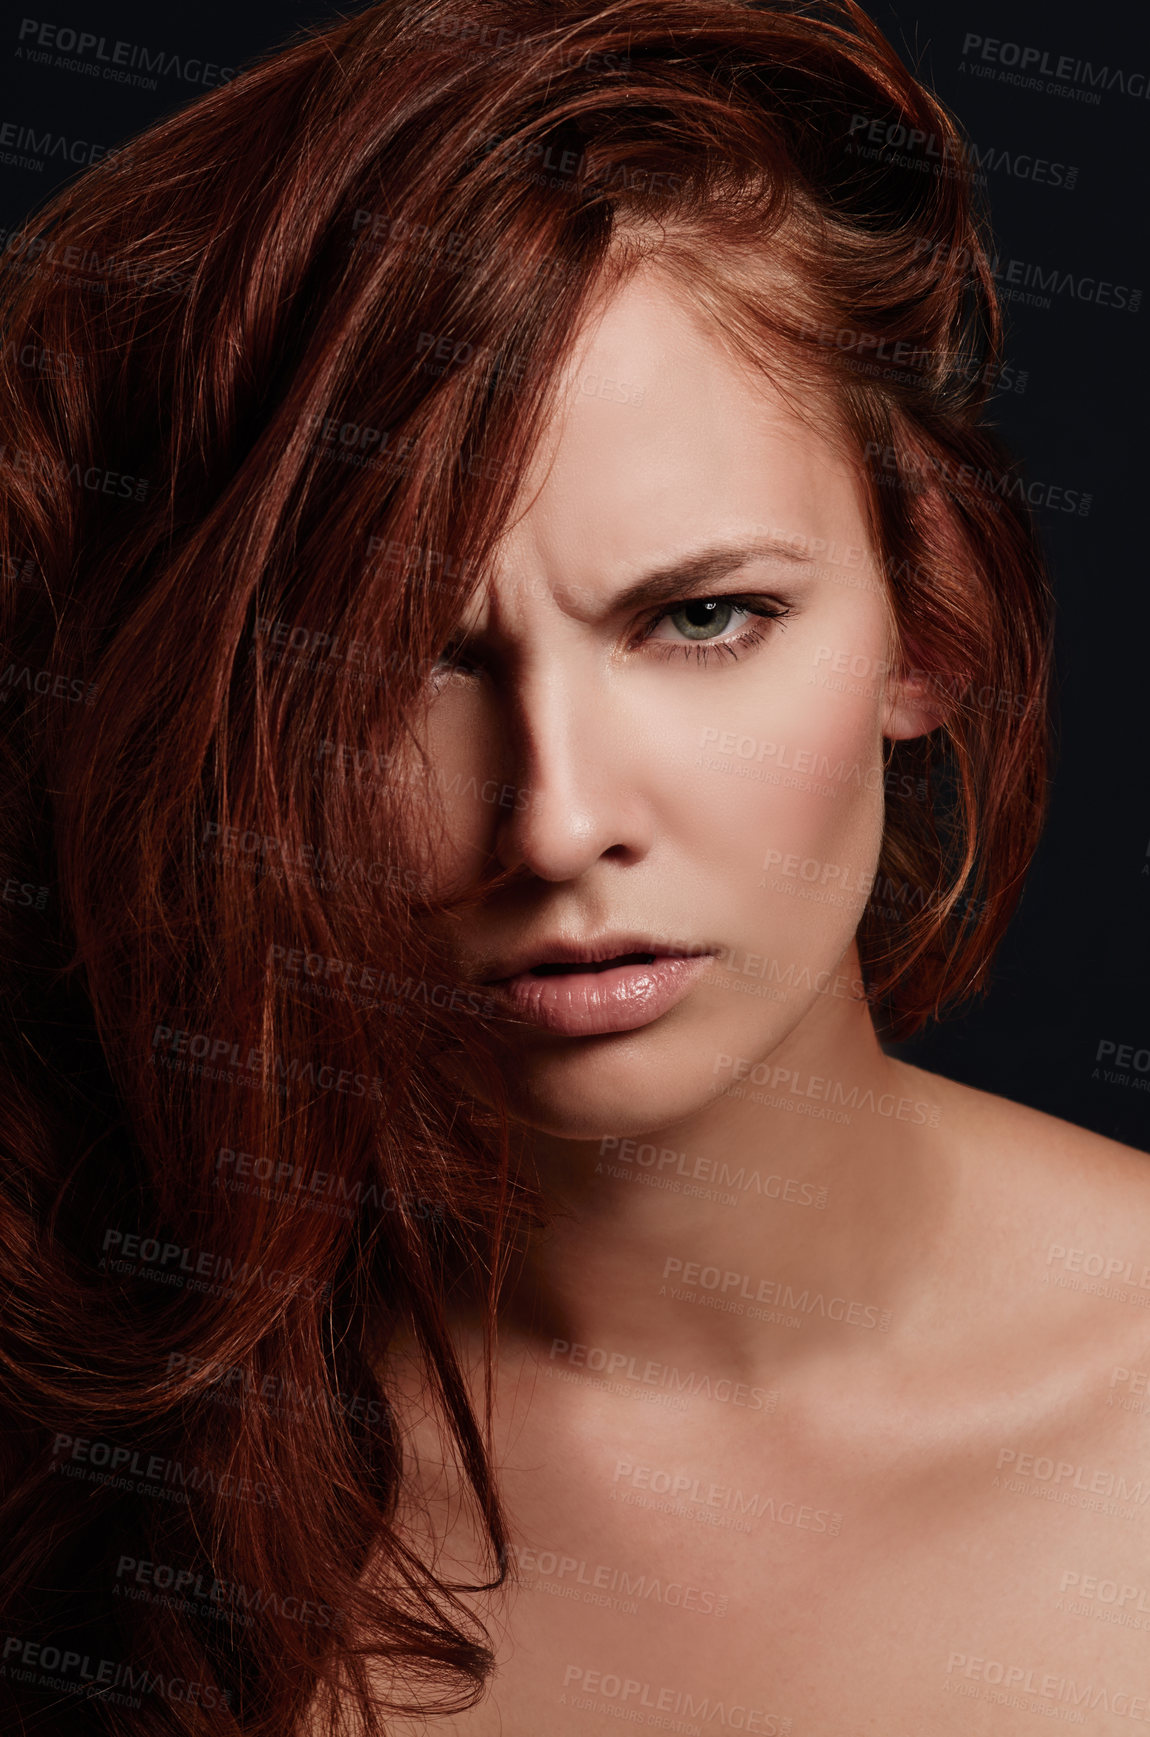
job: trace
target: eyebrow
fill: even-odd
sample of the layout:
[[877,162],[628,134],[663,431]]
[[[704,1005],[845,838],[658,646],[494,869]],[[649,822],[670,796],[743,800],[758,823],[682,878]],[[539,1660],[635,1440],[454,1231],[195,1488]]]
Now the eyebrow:
[[792,544],[777,538],[766,538],[738,544],[718,544],[703,548],[671,564],[652,571],[611,599],[607,613],[626,612],[655,605],[681,597],[686,589],[717,580],[756,560],[778,560],[797,566],[814,566],[813,557],[796,550]]
[[[616,595],[607,599],[601,612],[591,619],[607,622],[613,615],[631,613],[681,599],[701,585],[712,583],[752,562],[777,560],[794,567],[815,568],[814,557],[795,548],[793,542],[780,537],[765,537],[737,543],[723,542],[705,546],[673,562],[654,569]],[[484,636],[464,627],[451,636],[451,645],[471,644]],[[574,597],[586,596],[586,588],[574,586],[567,588]]]

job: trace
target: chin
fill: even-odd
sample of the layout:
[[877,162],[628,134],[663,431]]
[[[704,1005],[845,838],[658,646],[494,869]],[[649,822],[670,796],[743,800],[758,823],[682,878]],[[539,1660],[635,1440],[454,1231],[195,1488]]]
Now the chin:
[[597,1092],[564,1093],[522,1089],[512,1101],[512,1115],[517,1122],[539,1133],[574,1141],[594,1141],[609,1137],[638,1138],[651,1135],[705,1107],[715,1094],[700,1081],[685,1086],[680,1078],[674,1091],[668,1081],[665,1088],[638,1093],[633,1086],[613,1090],[608,1086]]
[[[660,1021],[650,1026],[604,1037],[562,1041],[505,1059],[501,1069],[512,1117],[520,1124],[552,1137],[588,1141],[610,1136],[639,1137],[661,1130],[706,1108],[719,1095],[731,1074],[714,1070],[715,1056],[730,1050],[731,1033],[666,1032],[661,1042],[655,1037]],[[736,1053],[747,1054],[748,1035],[735,1036]]]

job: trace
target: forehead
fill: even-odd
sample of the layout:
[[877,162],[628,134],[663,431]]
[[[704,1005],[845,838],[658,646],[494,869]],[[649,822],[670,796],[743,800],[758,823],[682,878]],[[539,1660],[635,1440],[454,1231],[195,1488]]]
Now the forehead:
[[515,609],[526,595],[581,593],[599,598],[646,569],[670,564],[700,546],[772,536],[788,539],[864,538],[862,491],[857,475],[811,415],[801,414],[779,386],[728,349],[710,321],[690,306],[689,292],[652,266],[644,266],[587,314],[560,376],[554,412],[520,486],[509,527],[498,547],[490,584],[469,613],[472,618]]

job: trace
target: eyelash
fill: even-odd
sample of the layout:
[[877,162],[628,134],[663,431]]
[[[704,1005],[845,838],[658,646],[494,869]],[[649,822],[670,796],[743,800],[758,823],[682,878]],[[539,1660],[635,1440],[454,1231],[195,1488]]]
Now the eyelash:
[[[653,641],[652,634],[661,622],[694,603],[710,602],[728,604],[761,621],[784,622],[792,613],[791,607],[753,597],[724,595],[690,597],[678,600],[649,617],[645,627],[632,646],[651,646],[660,657],[669,658],[681,651],[688,660],[693,654],[697,663],[707,663],[714,654],[725,654],[735,662],[747,651],[765,642],[769,634],[765,627],[757,626],[738,634],[732,639],[717,641]],[[456,663],[450,646],[442,657],[452,659],[448,667],[433,672],[433,679],[441,682],[453,673],[466,673],[471,667],[463,657]]]
[[706,663],[713,653],[727,654],[734,662],[747,651],[764,642],[768,636],[768,629],[756,626],[727,640],[701,641],[655,641],[650,637],[661,622],[695,603],[717,603],[728,604],[762,621],[784,622],[792,612],[789,606],[768,603],[761,599],[742,596],[707,596],[682,599],[662,609],[648,621],[646,628],[636,644],[651,646],[662,658],[672,657],[681,651],[688,660],[694,654],[695,662]]

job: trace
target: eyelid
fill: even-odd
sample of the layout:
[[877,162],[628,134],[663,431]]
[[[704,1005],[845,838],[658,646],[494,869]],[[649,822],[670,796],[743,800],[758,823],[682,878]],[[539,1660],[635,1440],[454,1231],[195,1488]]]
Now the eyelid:
[[[793,613],[794,604],[774,594],[750,593],[710,592],[704,591],[672,600],[647,613],[644,626],[634,643],[642,645],[661,621],[693,603],[710,602],[728,603],[761,619],[783,620]],[[720,640],[709,642],[682,642],[703,645],[707,643],[720,644]]]
[[[775,593],[748,592],[744,593],[701,591],[672,599],[645,612],[642,625],[633,635],[627,649],[631,651],[646,642],[660,622],[690,604],[710,601],[730,604],[763,621],[783,621],[794,612],[794,604]],[[440,653],[437,662],[447,665],[438,673],[445,677],[462,668],[485,669],[490,665],[484,650],[465,633],[451,637]],[[733,639],[709,641],[683,641],[679,643],[705,650],[708,643],[717,647],[734,643]]]

